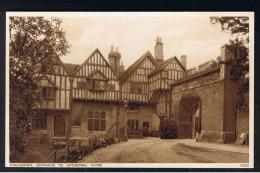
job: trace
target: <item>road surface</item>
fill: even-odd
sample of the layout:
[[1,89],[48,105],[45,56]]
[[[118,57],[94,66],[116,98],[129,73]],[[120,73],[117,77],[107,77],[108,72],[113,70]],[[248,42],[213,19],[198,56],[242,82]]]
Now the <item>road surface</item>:
[[201,147],[189,145],[181,142],[184,141],[180,139],[170,140],[164,140],[157,138],[146,138],[142,139],[131,139],[127,142],[122,142],[97,150],[84,158],[79,162],[90,163],[244,163],[248,162],[249,157],[247,153],[240,153],[224,151],[215,150],[208,148]]

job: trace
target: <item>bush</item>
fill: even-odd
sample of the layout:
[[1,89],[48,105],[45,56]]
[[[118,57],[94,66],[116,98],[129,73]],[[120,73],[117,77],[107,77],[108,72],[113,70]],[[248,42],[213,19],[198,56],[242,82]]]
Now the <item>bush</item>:
[[76,162],[82,159],[82,157],[80,153],[81,152],[73,151],[69,154],[67,161],[70,162]]
[[162,120],[160,121],[159,134],[161,139],[172,139],[177,138],[177,123],[173,120]]
[[114,144],[116,142],[114,138],[112,137],[107,138],[105,139],[105,143],[108,145]]
[[79,151],[82,156],[85,156],[93,152],[94,150],[93,146],[91,145],[89,146],[85,146],[80,148],[80,151]]

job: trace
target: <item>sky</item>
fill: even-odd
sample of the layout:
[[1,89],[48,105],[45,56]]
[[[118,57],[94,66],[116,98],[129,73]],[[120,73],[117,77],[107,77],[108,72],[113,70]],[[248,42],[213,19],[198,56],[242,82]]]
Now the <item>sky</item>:
[[118,47],[121,54],[121,59],[126,68],[149,50],[154,56],[154,50],[155,40],[157,36],[161,36],[164,48],[164,60],[175,56],[179,59],[181,55],[187,55],[187,68],[191,68],[200,64],[206,61],[214,59],[220,55],[220,47],[227,43],[231,37],[228,33],[221,31],[220,25],[214,25],[210,23],[210,18],[211,14],[195,15],[192,13],[131,13],[88,13],[77,17],[69,16],[61,17],[63,21],[62,28],[65,30],[67,38],[72,46],[70,52],[66,56],[62,57],[62,62],[81,64],[85,61],[96,48],[98,48],[106,59],[111,48],[111,45]]

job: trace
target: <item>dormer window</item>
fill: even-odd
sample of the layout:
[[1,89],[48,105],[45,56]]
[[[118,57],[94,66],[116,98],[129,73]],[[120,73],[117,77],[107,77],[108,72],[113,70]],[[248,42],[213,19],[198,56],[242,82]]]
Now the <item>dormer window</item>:
[[87,80],[87,87],[89,90],[98,91],[103,91],[107,90],[107,85],[109,80],[104,74],[97,70],[95,71],[94,71],[88,76],[86,80]]
[[101,91],[107,90],[106,89],[107,82],[103,80],[96,80],[92,81],[94,82],[94,88],[92,89],[96,90]]

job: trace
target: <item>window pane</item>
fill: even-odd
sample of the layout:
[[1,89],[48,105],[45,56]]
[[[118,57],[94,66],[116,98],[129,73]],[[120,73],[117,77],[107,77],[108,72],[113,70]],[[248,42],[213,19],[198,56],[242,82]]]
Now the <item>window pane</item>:
[[43,98],[47,97],[47,89],[46,88],[42,88],[42,97],[45,97]]
[[47,128],[47,113],[45,112],[41,112],[37,114],[38,115],[33,116],[32,122],[32,126],[34,130],[46,130]]
[[94,130],[97,131],[99,130],[99,121],[100,120],[96,119],[94,121]]
[[101,120],[100,123],[100,129],[101,131],[105,131],[105,120]]
[[100,116],[99,112],[95,112],[95,118],[98,119],[100,118]]
[[127,122],[127,125],[130,129],[131,127],[131,122],[130,118]]
[[92,119],[88,119],[88,131],[93,131],[94,129],[94,120]]
[[101,113],[101,119],[105,119],[106,118],[106,114],[103,110]]
[[139,128],[139,122],[140,121],[136,120],[136,125],[135,129],[138,130]]

